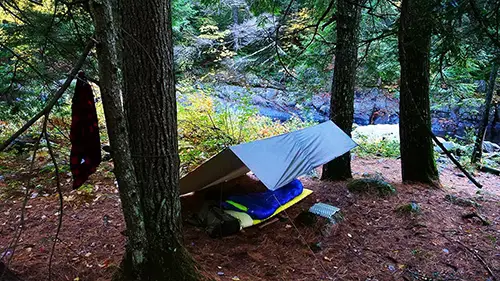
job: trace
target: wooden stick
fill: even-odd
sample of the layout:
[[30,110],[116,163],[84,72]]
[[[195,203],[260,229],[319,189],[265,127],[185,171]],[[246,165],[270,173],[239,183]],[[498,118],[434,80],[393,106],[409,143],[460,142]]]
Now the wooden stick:
[[493,279],[493,281],[497,281],[498,280],[493,272],[484,259],[477,253],[468,247],[463,243],[460,241],[457,240],[453,242],[456,242],[462,246],[464,248],[475,256],[477,260],[481,263],[491,276]]
[[10,144],[30,127],[38,120],[43,116],[52,110],[57,101],[59,100],[70,85],[72,81],[78,73],[78,72],[84,64],[87,57],[94,45],[94,40],[89,40],[77,63],[75,65],[64,82],[52,98],[43,109],[32,118],[21,128],[17,131],[9,138],[0,145],[0,152],[7,148]]
[[437,138],[434,134],[429,128],[428,131],[434,141],[444,152],[448,157],[462,172],[471,182],[479,188],[482,188],[482,185],[478,182],[475,179],[456,159],[446,148]]
[[490,173],[496,175],[500,175],[500,170],[498,169],[497,169],[487,166],[482,165],[481,167],[480,165],[480,170],[484,172]]
[[261,229],[265,227],[278,221],[279,221],[279,218],[276,217],[271,220],[266,222],[260,226],[259,225],[259,229]]
[[452,239],[448,237],[444,234],[442,233],[436,232],[434,233],[440,234],[446,239],[451,242],[460,244],[461,246],[469,252],[473,254],[476,258],[483,266],[487,271],[493,279],[493,281],[498,281],[497,277],[495,275],[484,259],[484,258],[474,251],[468,247],[463,243],[461,241]]

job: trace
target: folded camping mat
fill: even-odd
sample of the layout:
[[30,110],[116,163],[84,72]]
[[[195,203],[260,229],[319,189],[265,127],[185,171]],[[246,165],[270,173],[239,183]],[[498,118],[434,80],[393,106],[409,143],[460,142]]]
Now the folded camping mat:
[[243,229],[251,226],[256,225],[267,220],[271,218],[292,206],[311,194],[314,191],[304,188],[301,194],[300,194],[285,204],[280,206],[275,212],[265,219],[260,220],[258,219],[253,219],[246,213],[239,211],[229,210],[225,210],[225,212],[236,218],[240,221],[240,225]]
[[264,192],[244,194],[242,195],[233,195],[228,197],[222,204],[223,209],[244,212],[254,219],[262,220],[271,216],[280,206],[284,205],[302,193],[304,188],[302,184],[298,179],[294,179],[293,181],[278,189],[274,190],[268,190]]

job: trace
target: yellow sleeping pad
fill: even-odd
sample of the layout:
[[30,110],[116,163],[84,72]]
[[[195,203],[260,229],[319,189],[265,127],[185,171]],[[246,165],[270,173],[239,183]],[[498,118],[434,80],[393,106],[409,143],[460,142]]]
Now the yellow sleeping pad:
[[285,204],[281,206],[271,215],[265,219],[259,220],[255,220],[250,217],[247,213],[230,210],[227,210],[223,211],[238,219],[242,228],[246,228],[252,226],[252,225],[256,225],[267,220],[271,218],[290,207],[294,205],[306,197],[310,195],[313,191],[308,189],[303,189],[303,192],[293,199]]

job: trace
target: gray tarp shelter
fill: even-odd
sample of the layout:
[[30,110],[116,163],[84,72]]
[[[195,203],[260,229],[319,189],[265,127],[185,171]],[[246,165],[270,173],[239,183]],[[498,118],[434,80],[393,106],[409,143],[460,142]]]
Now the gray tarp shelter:
[[330,161],[344,154],[356,146],[352,139],[331,121],[328,121],[320,124],[286,134],[233,146],[225,149],[195,169],[180,180],[180,188],[181,194],[193,192],[236,178],[252,171],[259,180],[270,190],[275,190],[296,178],[309,172],[313,169]]

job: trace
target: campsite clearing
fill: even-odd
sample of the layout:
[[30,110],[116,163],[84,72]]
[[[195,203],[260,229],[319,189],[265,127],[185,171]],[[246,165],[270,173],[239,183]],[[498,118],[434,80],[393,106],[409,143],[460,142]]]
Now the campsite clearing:
[[[479,192],[464,178],[455,176],[459,171],[451,167],[441,167],[441,180],[445,188],[441,190],[430,189],[417,185],[400,185],[400,161],[388,159],[357,159],[352,163],[356,178],[366,173],[380,173],[398,189],[398,195],[380,198],[372,196],[351,194],[347,191],[346,182],[324,182],[308,178],[301,179],[305,186],[315,192],[280,215],[283,219],[263,227],[251,227],[235,235],[219,239],[212,239],[201,230],[187,224],[184,227],[186,246],[200,265],[205,274],[217,280],[423,280],[423,276],[437,280],[493,280],[478,257],[499,277],[500,275],[500,177],[478,172],[477,178],[486,187]],[[120,261],[124,248],[125,236],[121,233],[125,230],[118,194],[112,178],[105,167],[91,178],[91,191],[70,192],[70,183],[65,175],[64,220],[59,242],[56,247],[53,265],[54,280],[109,280]],[[26,204],[26,226],[19,243],[11,267],[25,280],[42,280],[46,278],[52,238],[56,230],[58,208],[57,196],[46,187],[47,197],[42,190]],[[1,194],[0,215],[0,239],[1,251],[10,242],[19,219],[22,194],[11,192],[9,201]],[[341,223],[326,230],[324,220],[320,219],[312,226],[305,226],[294,222],[294,218],[317,202],[324,202],[339,207],[346,219]],[[471,198],[483,207],[478,208],[455,205],[444,198],[450,193],[462,198]],[[420,208],[420,214],[401,214],[395,211],[400,205],[416,202]],[[195,211],[197,205],[189,196],[182,199],[185,219]],[[463,219],[461,215],[477,212],[490,221],[492,225],[483,225],[479,218]],[[8,190],[6,184],[14,180],[22,182],[22,174],[7,176],[0,184],[3,191]],[[35,179],[40,186],[48,186],[46,174],[41,173]],[[7,169],[13,162],[1,162]],[[28,163],[15,163],[19,167]]]

